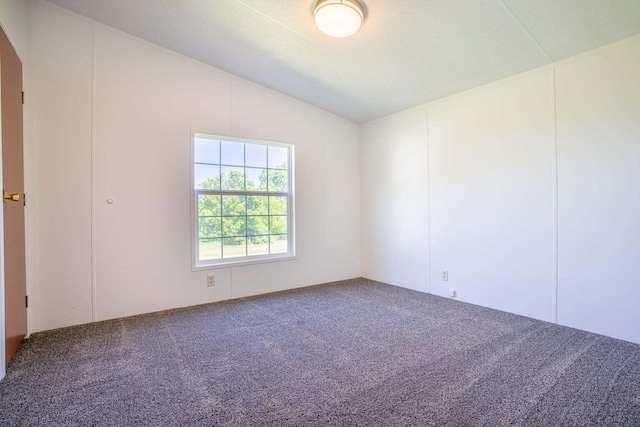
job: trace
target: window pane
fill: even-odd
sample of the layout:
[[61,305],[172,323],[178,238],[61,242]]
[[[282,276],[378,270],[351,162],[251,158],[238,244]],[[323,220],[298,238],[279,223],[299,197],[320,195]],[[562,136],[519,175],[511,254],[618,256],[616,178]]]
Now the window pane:
[[247,235],[253,235],[251,236],[260,235],[269,235],[269,217],[265,216],[248,216],[247,219]]
[[268,215],[268,196],[247,196],[247,215]]
[[269,236],[256,236],[248,238],[248,242],[247,247],[248,251],[248,255],[264,255],[269,254]]
[[223,238],[223,254],[224,258],[242,257],[246,256],[246,238]]
[[[289,253],[290,213],[288,207],[293,201],[291,191],[292,168],[291,147],[285,145],[255,142],[236,142],[219,137],[197,134],[194,138],[194,188],[197,202],[196,227],[197,250],[201,261],[235,258],[235,262],[245,257]],[[203,264],[214,264],[214,262],[204,262]]]
[[231,142],[227,141],[221,141],[221,162],[223,165],[236,166],[244,166],[244,143]]
[[271,168],[288,169],[288,163],[289,149],[286,147],[268,146],[268,167]]
[[217,216],[221,215],[221,203],[220,196],[214,195],[198,195],[198,216]]
[[199,260],[205,260],[218,259],[222,258],[222,239],[201,239],[199,242]]
[[245,191],[245,183],[244,170],[243,168],[222,166],[221,171],[222,172],[221,179],[221,190],[241,191]]
[[223,237],[229,237],[246,236],[246,228],[245,224],[246,220],[246,217],[224,217],[222,220]]
[[271,254],[280,253],[288,253],[288,243],[286,235],[279,235],[277,236],[271,236],[270,251]]
[[287,215],[287,196],[269,196],[269,215]]
[[195,164],[194,167],[194,183],[196,189],[207,189],[216,190],[220,189],[219,177],[220,171],[220,167],[218,166]]
[[267,191],[267,169],[246,168],[246,186],[248,191]]
[[265,168],[267,167],[267,145],[245,143],[246,157],[246,166],[250,167]]
[[270,234],[287,234],[287,216],[270,216]]
[[199,238],[217,238],[222,237],[221,230],[221,217],[199,217]]
[[220,141],[207,138],[195,137],[195,163],[201,163],[220,164]]
[[288,171],[284,170],[280,170],[268,169],[268,188],[270,192],[288,192]]
[[222,196],[222,216],[241,216],[246,214],[245,196]]

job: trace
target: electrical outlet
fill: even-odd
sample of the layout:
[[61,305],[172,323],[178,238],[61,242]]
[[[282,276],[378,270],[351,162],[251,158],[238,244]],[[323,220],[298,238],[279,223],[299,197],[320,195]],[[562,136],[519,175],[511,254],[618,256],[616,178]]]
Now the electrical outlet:
[[448,275],[448,271],[443,271],[442,274],[442,281],[448,281],[449,276]]
[[457,292],[454,288],[450,288],[449,291],[449,296],[453,298],[456,298],[457,296]]
[[208,275],[207,278],[207,285],[208,287],[212,287],[215,286],[215,276],[213,275]]

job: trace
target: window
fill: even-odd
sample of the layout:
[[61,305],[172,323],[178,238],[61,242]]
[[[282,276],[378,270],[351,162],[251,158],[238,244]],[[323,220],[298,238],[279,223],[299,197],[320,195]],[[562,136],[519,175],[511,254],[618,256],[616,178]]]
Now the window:
[[216,265],[290,257],[294,255],[293,222],[293,146],[285,144],[243,140],[194,133],[193,144],[194,155],[193,176],[194,200],[195,268]]

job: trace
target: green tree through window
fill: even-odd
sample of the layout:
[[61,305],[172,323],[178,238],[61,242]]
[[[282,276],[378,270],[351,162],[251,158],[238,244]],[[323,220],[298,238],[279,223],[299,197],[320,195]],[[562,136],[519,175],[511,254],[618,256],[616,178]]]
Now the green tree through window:
[[194,179],[197,208],[197,260],[199,264],[218,263],[231,258],[280,256],[291,253],[290,231],[292,198],[291,185],[291,147],[273,144],[232,141],[197,134],[194,143],[195,154]]

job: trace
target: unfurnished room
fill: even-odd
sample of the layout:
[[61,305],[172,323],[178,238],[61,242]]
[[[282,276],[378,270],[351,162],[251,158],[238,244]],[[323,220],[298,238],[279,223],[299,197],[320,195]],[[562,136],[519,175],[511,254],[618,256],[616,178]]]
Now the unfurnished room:
[[640,0],[0,0],[0,181],[3,199],[0,215],[0,426],[229,426],[640,427]]

